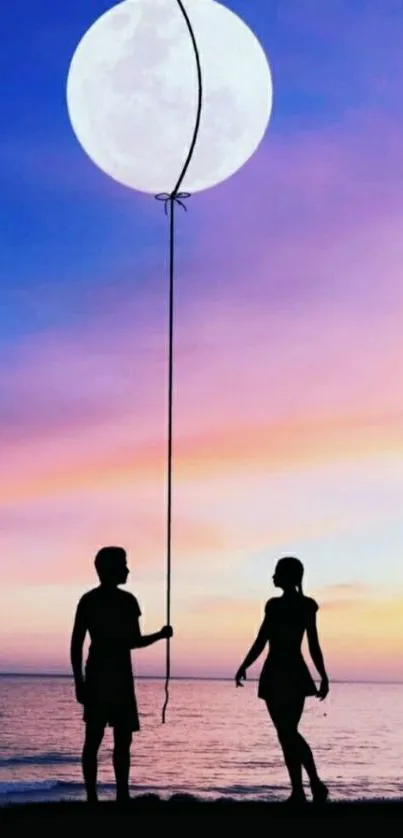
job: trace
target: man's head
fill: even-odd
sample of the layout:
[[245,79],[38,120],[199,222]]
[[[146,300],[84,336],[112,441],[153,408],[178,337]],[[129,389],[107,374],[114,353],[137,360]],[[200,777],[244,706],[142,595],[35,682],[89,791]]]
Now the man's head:
[[108,546],[99,550],[95,558],[95,567],[101,584],[117,585],[126,583],[129,572],[127,565],[127,556],[126,552],[123,548],[114,546]]

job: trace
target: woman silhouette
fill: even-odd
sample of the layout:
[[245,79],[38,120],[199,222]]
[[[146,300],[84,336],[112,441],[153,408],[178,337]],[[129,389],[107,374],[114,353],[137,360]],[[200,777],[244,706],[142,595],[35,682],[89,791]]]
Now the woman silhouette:
[[[265,608],[265,616],[255,641],[235,677],[237,686],[243,686],[242,680],[246,679],[246,671],[257,659],[269,642],[269,651],[260,676],[258,697],[265,701],[271,718],[275,726],[292,786],[292,793],[287,802],[306,803],[302,780],[302,766],[306,771],[309,778],[314,802],[324,802],[328,796],[328,789],[319,777],[311,749],[298,730],[306,696],[316,696],[321,700],[325,699],[329,691],[329,683],[319,642],[316,623],[317,602],[303,594],[302,581],[304,570],[302,563],[294,557],[285,557],[278,561],[273,578],[274,585],[283,590],[283,596],[269,599]],[[309,649],[312,659],[321,678],[321,686],[317,689],[302,655],[301,645],[306,630]]]

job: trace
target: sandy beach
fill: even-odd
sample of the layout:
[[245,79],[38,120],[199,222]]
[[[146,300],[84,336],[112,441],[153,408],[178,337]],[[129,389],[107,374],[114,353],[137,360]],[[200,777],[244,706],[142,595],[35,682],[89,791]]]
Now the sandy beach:
[[234,802],[226,800],[207,802],[179,795],[163,800],[152,794],[137,798],[124,806],[118,806],[113,802],[102,802],[91,808],[84,802],[39,803],[20,805],[10,805],[0,809],[1,836],[23,834],[36,828],[42,831],[63,826],[82,834],[82,830],[88,828],[99,830],[123,823],[128,826],[131,821],[135,829],[139,823],[151,826],[193,827],[200,823],[202,828],[239,830],[243,832],[252,826],[262,825],[265,820],[268,827],[281,822],[281,829],[285,822],[298,819],[300,823],[306,822],[310,829],[317,823],[322,828],[336,821],[344,826],[365,827],[375,820],[377,828],[391,824],[395,827],[403,824],[403,803],[386,801],[355,803],[328,803],[321,806],[306,805],[300,808],[290,807],[281,803]]

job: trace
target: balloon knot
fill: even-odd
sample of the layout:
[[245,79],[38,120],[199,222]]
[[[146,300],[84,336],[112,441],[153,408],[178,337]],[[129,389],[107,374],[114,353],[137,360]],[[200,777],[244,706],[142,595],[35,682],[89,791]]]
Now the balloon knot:
[[164,202],[164,207],[166,216],[168,213],[168,205],[175,203],[179,205],[187,212],[187,206],[182,202],[192,196],[191,194],[186,192],[174,192],[172,193],[160,193],[155,196],[156,200]]

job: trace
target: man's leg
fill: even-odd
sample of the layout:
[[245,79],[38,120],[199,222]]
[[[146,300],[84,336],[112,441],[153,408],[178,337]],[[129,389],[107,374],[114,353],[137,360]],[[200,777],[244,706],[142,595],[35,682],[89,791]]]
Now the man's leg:
[[98,751],[104,735],[105,726],[102,722],[94,721],[90,721],[86,723],[86,729],[85,740],[82,755],[82,764],[84,780],[88,802],[97,802],[97,759]]
[[118,726],[114,726],[114,743],[113,760],[116,782],[116,799],[119,801],[125,801],[130,799],[129,790],[130,758],[130,750],[132,739],[132,731],[126,726]]

